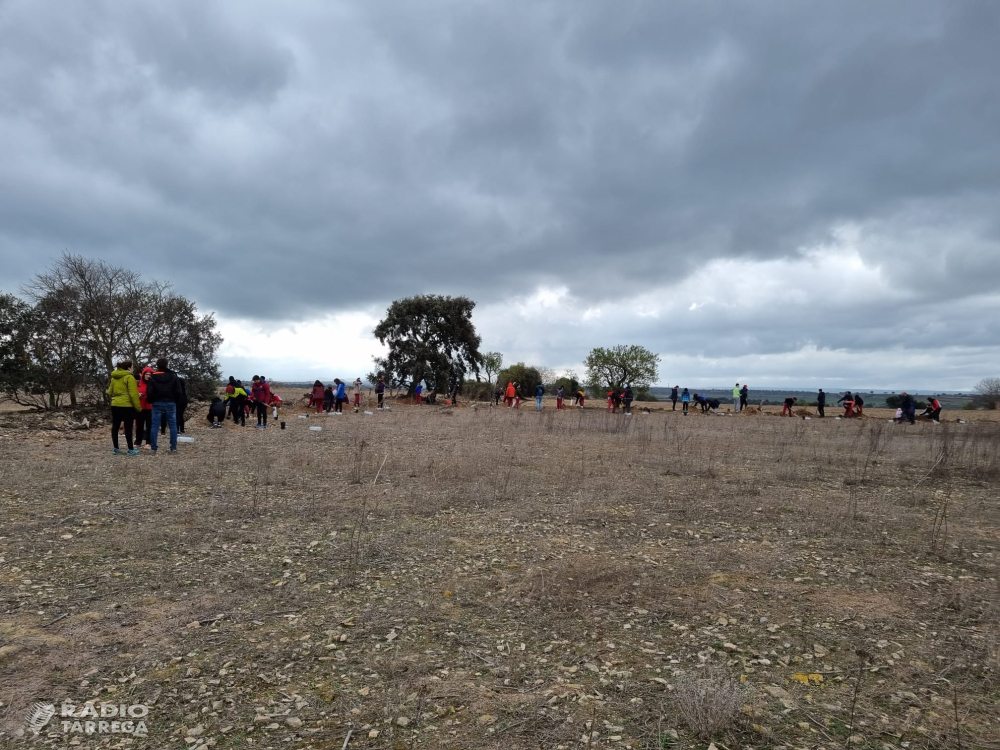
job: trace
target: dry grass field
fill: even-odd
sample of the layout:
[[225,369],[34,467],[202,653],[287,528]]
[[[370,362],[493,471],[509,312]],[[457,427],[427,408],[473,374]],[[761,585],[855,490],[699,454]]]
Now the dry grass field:
[[[69,432],[27,430],[13,414],[0,419],[0,742],[9,747],[262,748],[636,748],[1000,748],[1000,585],[996,576],[1000,527],[1000,425],[981,413],[948,413],[946,424],[893,425],[881,413],[862,420],[781,419],[771,416],[608,415],[601,407],[556,413],[548,401],[545,410],[395,406],[387,412],[303,418],[286,408],[287,428],[209,430],[200,410],[189,415],[191,443],[174,455],[111,456],[107,428]],[[65,735],[55,720],[35,738],[24,721],[32,703],[91,701],[149,705],[147,737]]]

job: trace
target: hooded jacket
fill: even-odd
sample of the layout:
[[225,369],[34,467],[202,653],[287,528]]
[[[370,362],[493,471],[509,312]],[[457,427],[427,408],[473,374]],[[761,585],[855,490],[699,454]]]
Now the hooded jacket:
[[155,371],[150,378],[147,388],[147,401],[151,404],[162,402],[171,402],[176,404],[180,402],[186,402],[186,396],[179,377],[172,370]]
[[270,385],[264,381],[259,381],[251,386],[252,398],[257,401],[268,405],[271,401]]
[[224,420],[226,413],[226,409],[225,402],[218,397],[214,397],[209,409],[208,418],[217,417]]
[[737,385],[733,387],[732,391],[732,395],[734,399],[739,399],[740,397],[740,389],[738,385]]
[[146,372],[147,373],[153,374],[153,368],[149,367],[145,367],[141,372],[139,380],[137,382],[137,389],[140,399],[141,410],[151,410],[151,403],[147,398],[148,383],[145,379]]
[[336,398],[341,400],[345,399],[346,395],[346,389],[345,384],[342,382],[337,385],[336,394]]
[[111,380],[106,393],[111,399],[111,406],[116,407],[131,407],[140,412],[142,408],[136,380],[129,370],[115,369],[111,375]]
[[505,392],[506,397],[511,399],[515,397],[516,393],[513,383],[509,382]]

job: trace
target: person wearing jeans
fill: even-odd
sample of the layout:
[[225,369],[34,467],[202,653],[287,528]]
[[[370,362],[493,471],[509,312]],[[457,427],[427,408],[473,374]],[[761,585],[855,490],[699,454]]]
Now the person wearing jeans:
[[541,412],[544,391],[544,387],[541,383],[536,386],[535,396],[536,400],[536,410]]
[[740,411],[740,386],[738,382],[737,382],[732,390],[733,404],[733,411],[736,412]]
[[149,378],[147,389],[147,400],[152,404],[152,423],[150,435],[150,449],[154,454],[158,449],[158,438],[161,421],[165,418],[169,429],[170,443],[170,452],[177,452],[177,404],[182,398],[183,392],[179,377],[168,368],[168,361],[164,358],[159,358],[156,364],[156,370]]
[[171,452],[177,452],[177,406],[175,402],[153,402],[152,409],[152,431],[150,441],[150,449],[152,453],[156,453],[158,449],[159,426],[164,419],[169,430]]

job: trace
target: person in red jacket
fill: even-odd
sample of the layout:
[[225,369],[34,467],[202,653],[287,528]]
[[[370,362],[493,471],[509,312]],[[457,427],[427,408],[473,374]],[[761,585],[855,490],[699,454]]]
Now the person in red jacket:
[[924,412],[919,416],[926,416],[934,422],[939,424],[941,410],[942,408],[939,400],[932,396],[927,399],[927,406]]
[[323,412],[325,387],[321,381],[316,380],[313,387],[310,405],[315,404],[317,413]]
[[257,428],[267,428],[267,409],[271,402],[271,396],[269,384],[265,380],[254,374],[252,381],[251,392],[255,410],[257,415]]
[[141,448],[144,439],[148,444],[151,440],[152,412],[152,406],[147,400],[146,396],[149,379],[153,372],[153,367],[146,367],[141,372],[140,378],[137,382],[137,388],[140,398],[140,402],[141,410],[136,420],[136,435],[135,448]]

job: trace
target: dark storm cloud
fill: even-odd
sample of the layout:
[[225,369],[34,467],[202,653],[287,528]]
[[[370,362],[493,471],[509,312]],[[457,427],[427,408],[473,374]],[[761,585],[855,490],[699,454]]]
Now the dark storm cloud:
[[[1000,203],[1000,7],[993,3],[907,2],[780,2],[718,6],[703,3],[493,2],[240,3],[76,4],[19,1],[0,4],[0,140],[7,155],[0,173],[1,286],[12,288],[65,248],[172,279],[180,290],[225,315],[294,319],[324,311],[382,305],[395,297],[429,291],[468,294],[488,306],[541,285],[561,285],[589,304],[610,303],[699,274],[712,259],[764,260],[796,257],[850,225],[860,231],[857,253],[911,295],[905,301],[872,299],[829,310],[794,307],[809,319],[807,341],[830,347],[872,345],[906,326],[994,290],[1000,277],[997,208]],[[780,349],[800,340],[779,300],[745,314],[773,328],[741,346]],[[726,337],[732,309],[705,315]]]

